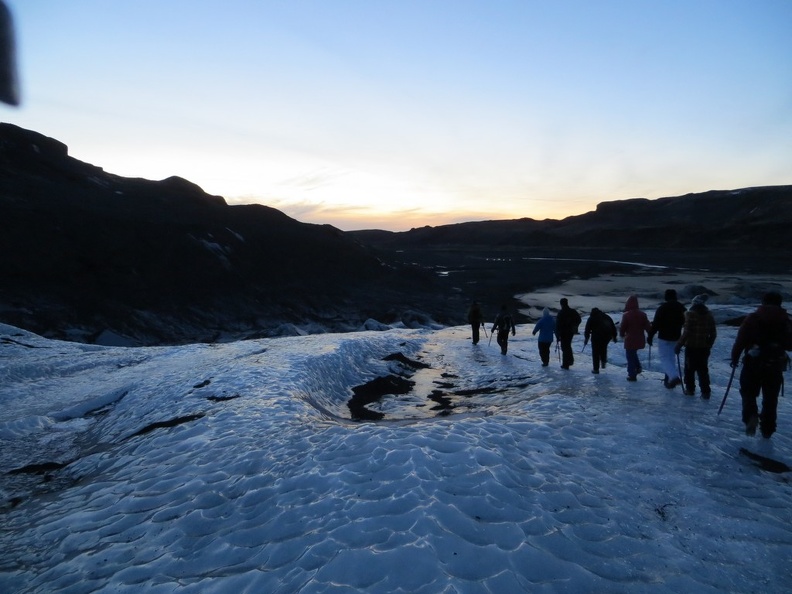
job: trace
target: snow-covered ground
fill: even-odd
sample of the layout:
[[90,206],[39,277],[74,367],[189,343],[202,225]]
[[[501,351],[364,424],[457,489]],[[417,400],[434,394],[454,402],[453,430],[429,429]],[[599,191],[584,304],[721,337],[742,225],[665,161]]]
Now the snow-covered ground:
[[[792,407],[781,399],[778,432],[771,440],[743,435],[736,378],[721,416],[716,414],[730,375],[727,357],[736,329],[721,326],[712,358],[713,398],[707,401],[663,388],[656,352],[642,351],[644,372],[636,383],[627,383],[622,343],[610,346],[610,365],[599,375],[591,374],[590,349],[575,339],[576,365],[567,372],[556,361],[542,369],[531,325],[519,326],[506,357],[492,344],[471,345],[468,327],[320,335],[167,348],[114,348],[50,341],[4,325],[0,331],[0,592],[293,593],[343,592],[466,593],[559,592],[657,593],[792,592],[792,473],[769,473],[738,452],[742,446],[792,464]],[[349,403],[354,388],[386,376],[415,383],[408,393],[387,395],[365,408],[385,416],[379,421],[352,421]],[[406,359],[383,360],[396,353]]]

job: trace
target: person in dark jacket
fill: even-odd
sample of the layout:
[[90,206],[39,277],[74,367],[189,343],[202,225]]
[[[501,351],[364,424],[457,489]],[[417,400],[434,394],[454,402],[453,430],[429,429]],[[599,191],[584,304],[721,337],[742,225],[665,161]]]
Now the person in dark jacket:
[[651,329],[651,325],[646,314],[640,310],[637,295],[631,295],[626,302],[620,325],[619,332],[623,340],[627,363],[628,381],[637,381],[637,375],[642,372],[638,351],[644,349],[646,345],[646,335]]
[[516,333],[514,321],[512,317],[508,312],[507,305],[502,305],[500,313],[495,318],[491,331],[493,332],[497,331],[496,341],[501,348],[502,355],[507,355],[509,332],[513,337]]
[[484,318],[478,301],[473,301],[473,302],[468,312],[468,322],[470,323],[472,331],[472,344],[475,345],[480,341],[480,328],[485,327]]
[[592,350],[593,373],[598,375],[600,367],[604,369],[607,363],[607,349],[610,341],[617,342],[617,329],[611,317],[596,307],[591,310],[590,315],[586,323],[584,331],[584,345],[591,340]]
[[555,320],[550,313],[549,309],[545,306],[541,319],[534,325],[533,335],[539,334],[538,339],[538,347],[542,366],[548,366],[550,358],[550,349],[553,341],[555,330]]
[[573,338],[578,332],[578,328],[581,322],[581,317],[577,311],[569,307],[567,298],[561,298],[560,301],[561,308],[556,317],[556,325],[555,332],[556,338],[560,346],[562,354],[562,369],[567,369],[574,364],[574,357],[571,344]]
[[[776,430],[778,396],[783,382],[783,373],[788,366],[789,360],[786,351],[792,350],[792,325],[785,309],[781,307],[782,299],[780,294],[775,291],[766,294],[757,310],[747,316],[741,325],[731,351],[731,366],[737,368],[741,356],[743,356],[743,366],[740,376],[740,392],[742,400],[742,420],[745,425],[746,435],[754,435],[759,424],[763,438],[770,438]],[[757,397],[762,392],[762,405],[760,414],[757,403]]]
[[713,317],[706,305],[708,295],[702,294],[694,297],[690,310],[686,313],[685,322],[682,333],[675,347],[675,353],[680,354],[682,347],[685,347],[684,381],[685,387],[685,395],[695,395],[695,380],[697,375],[702,398],[707,399],[711,396],[710,378],[708,367],[708,363],[711,350],[717,336],[716,325]]
[[664,375],[664,387],[671,389],[682,383],[679,371],[678,361],[675,354],[675,346],[680,337],[685,321],[686,308],[678,300],[676,291],[672,289],[666,289],[664,296],[665,301],[658,308],[655,313],[647,340],[651,347],[655,335],[657,335],[659,356]]

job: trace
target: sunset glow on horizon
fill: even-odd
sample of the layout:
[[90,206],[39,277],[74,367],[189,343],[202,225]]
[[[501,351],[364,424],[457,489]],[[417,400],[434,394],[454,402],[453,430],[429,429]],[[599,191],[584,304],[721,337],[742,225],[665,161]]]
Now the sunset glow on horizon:
[[792,183],[792,3],[778,0],[752,2],[585,0],[480,2],[471,0],[338,1],[150,0],[6,0],[16,25],[22,106],[0,106],[0,119],[65,142],[71,155],[118,175],[156,180],[178,175],[233,204],[262,203],[304,222],[333,225],[344,230],[377,228],[395,230],[473,220],[561,218],[594,210],[598,203],[637,197],[656,198],[712,190]]

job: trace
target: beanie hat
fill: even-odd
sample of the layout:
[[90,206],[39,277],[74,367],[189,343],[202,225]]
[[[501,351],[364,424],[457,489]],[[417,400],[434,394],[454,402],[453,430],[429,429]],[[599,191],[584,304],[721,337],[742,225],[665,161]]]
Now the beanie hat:
[[666,301],[670,301],[677,300],[677,293],[675,289],[667,289],[664,294],[664,298]]
[[707,302],[708,298],[708,294],[699,294],[693,298],[692,303],[694,305],[703,305]]
[[568,305],[568,299],[566,298],[562,298],[560,299],[560,303],[563,307],[564,306]]

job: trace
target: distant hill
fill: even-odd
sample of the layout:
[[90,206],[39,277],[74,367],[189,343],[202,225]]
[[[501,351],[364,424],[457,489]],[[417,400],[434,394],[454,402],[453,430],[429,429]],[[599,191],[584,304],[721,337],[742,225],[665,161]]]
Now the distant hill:
[[776,250],[789,254],[792,250],[788,232],[792,223],[792,186],[773,186],[724,191],[715,191],[651,200],[639,198],[600,203],[595,211],[559,220],[539,220],[529,219],[473,222],[413,229],[405,232],[367,231],[350,232],[351,235],[368,244],[394,248],[451,245],[478,246],[514,246],[547,248],[654,249]]

